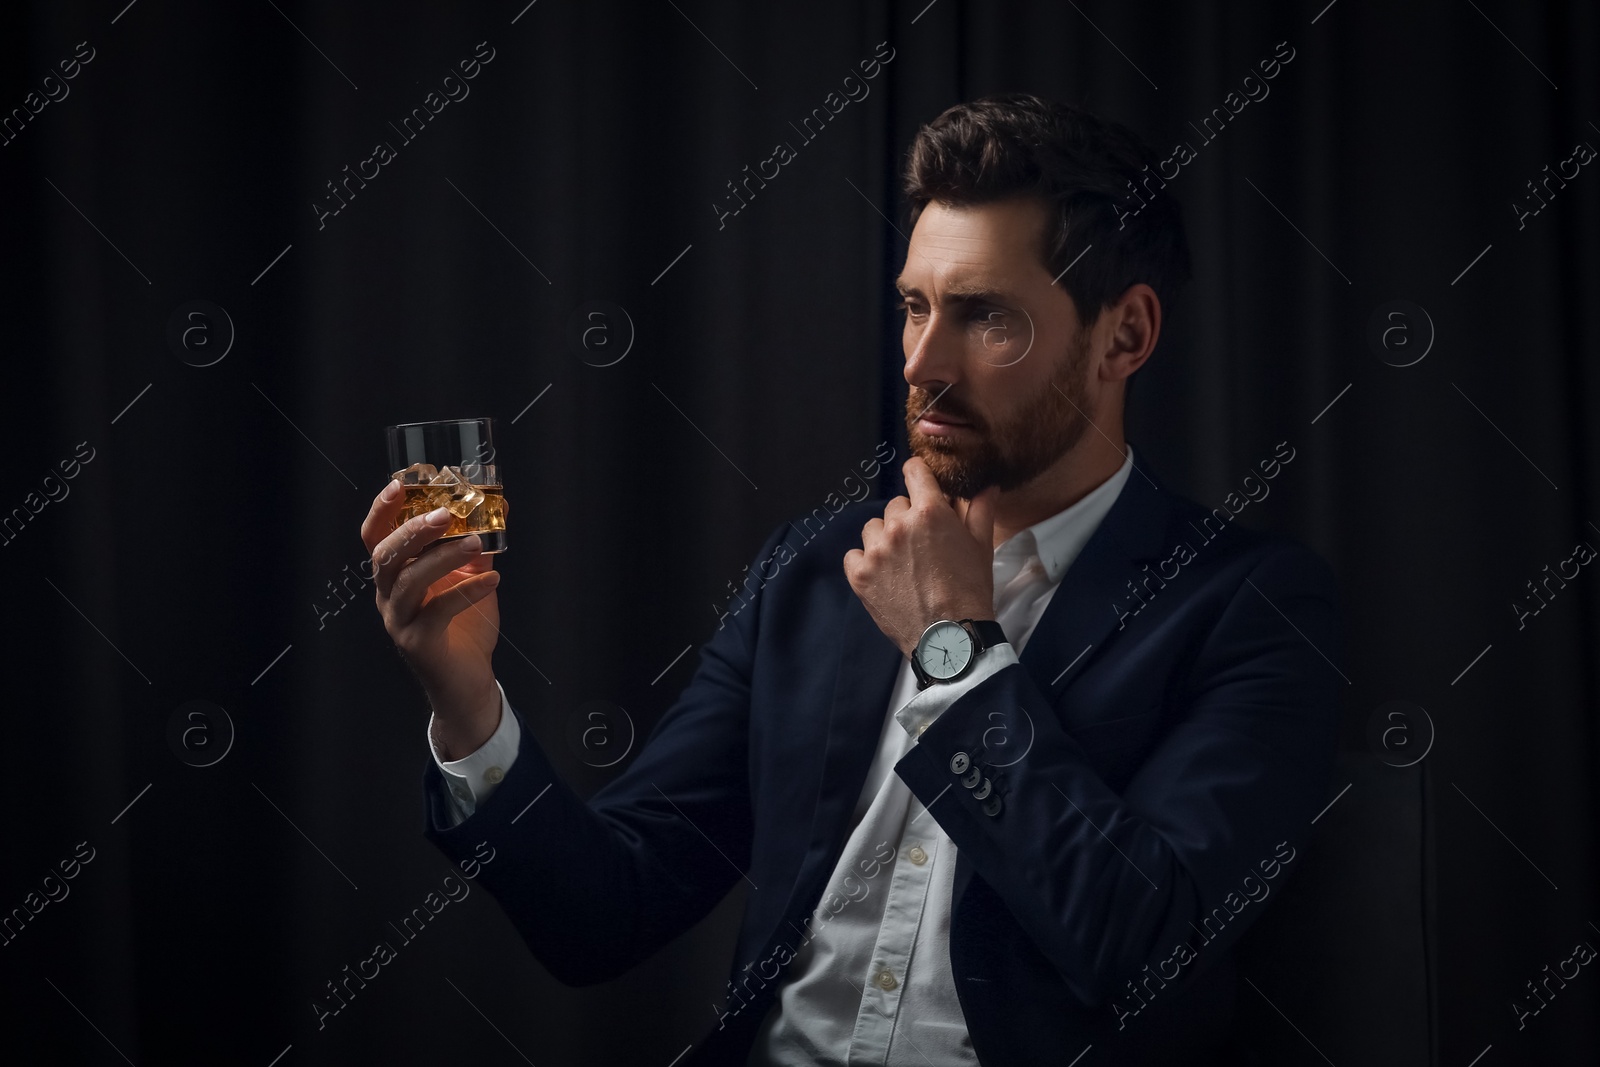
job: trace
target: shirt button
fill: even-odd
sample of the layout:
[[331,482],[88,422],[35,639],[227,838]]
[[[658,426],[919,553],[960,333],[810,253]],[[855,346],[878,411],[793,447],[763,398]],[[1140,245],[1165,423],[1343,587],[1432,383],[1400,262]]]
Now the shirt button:
[[922,847],[914,845],[908,850],[908,857],[913,864],[919,866],[924,864],[927,859],[927,854]]
[[484,774],[485,780],[491,784],[497,784],[503,780],[504,776],[504,772],[502,768],[498,766],[491,766]]
[[878,986],[885,990],[892,990],[897,987],[898,983],[894,975],[887,969],[881,969],[875,977],[875,981]]
[[469,800],[469,793],[465,786],[454,786],[452,791],[457,798],[463,801]]

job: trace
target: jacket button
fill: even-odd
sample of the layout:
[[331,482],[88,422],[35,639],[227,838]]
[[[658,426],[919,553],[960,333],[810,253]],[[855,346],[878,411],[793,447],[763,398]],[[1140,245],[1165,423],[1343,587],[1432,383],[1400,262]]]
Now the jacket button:
[[968,774],[960,778],[961,784],[968,789],[972,789],[976,787],[982,778],[981,772],[978,767],[973,766]]
[[983,801],[982,808],[985,814],[992,817],[998,815],[1002,806],[1001,797],[998,795],[992,795],[987,800]]
[[981,784],[973,793],[974,798],[980,800],[984,800],[989,797],[992,791],[992,783],[990,779],[984,778]]
[[950,762],[950,769],[954,774],[959,775],[966,773],[970,765],[970,757],[965,751],[958,751],[952,758]]

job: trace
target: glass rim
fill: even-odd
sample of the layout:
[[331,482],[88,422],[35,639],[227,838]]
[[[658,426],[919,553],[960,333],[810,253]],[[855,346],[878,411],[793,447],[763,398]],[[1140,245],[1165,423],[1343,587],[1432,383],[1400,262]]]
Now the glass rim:
[[388,425],[385,429],[401,429],[410,427],[444,425],[456,425],[472,423],[491,423],[495,420],[493,416],[484,416],[458,419],[427,420],[392,424]]

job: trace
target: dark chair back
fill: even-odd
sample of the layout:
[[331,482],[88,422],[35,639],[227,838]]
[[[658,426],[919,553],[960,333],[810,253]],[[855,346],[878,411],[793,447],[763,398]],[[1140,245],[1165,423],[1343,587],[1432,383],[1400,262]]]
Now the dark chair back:
[[1435,904],[1432,815],[1426,758],[1413,767],[1396,768],[1365,752],[1340,752],[1330,800],[1349,783],[1350,789],[1317,819],[1303,862],[1238,945],[1239,976],[1233,1059],[1241,1067],[1281,1067],[1293,1064],[1360,1064],[1364,1067],[1437,1066],[1437,986],[1435,962]]

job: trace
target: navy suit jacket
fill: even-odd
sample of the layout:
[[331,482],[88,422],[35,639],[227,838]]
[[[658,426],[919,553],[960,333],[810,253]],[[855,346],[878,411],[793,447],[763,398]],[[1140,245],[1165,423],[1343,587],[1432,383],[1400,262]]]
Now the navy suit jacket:
[[[949,957],[973,1048],[986,1067],[1067,1063],[1092,1044],[1095,1063],[1203,1063],[1227,1033],[1235,992],[1232,947],[1308,838],[1310,821],[1325,804],[1337,740],[1340,639],[1335,574],[1297,541],[1244,528],[1166,490],[1137,458],[1135,471],[1062,580],[1017,663],[986,679],[937,718],[894,768],[957,845]],[[687,1063],[740,1065],[842,851],[903,656],[873,622],[844,577],[841,559],[885,501],[848,503],[819,531],[786,523],[769,537],[750,566],[766,583],[701,646],[695,674],[625,771],[585,803],[563,783],[525,725],[517,761],[496,790],[461,826],[449,827],[434,763],[424,767],[424,834],[455,861],[495,852],[478,875],[538,959],[562,982],[603,982],[633,967],[708,913],[743,875],[750,883],[725,1014]],[[779,567],[770,561],[784,539],[795,553]]]

